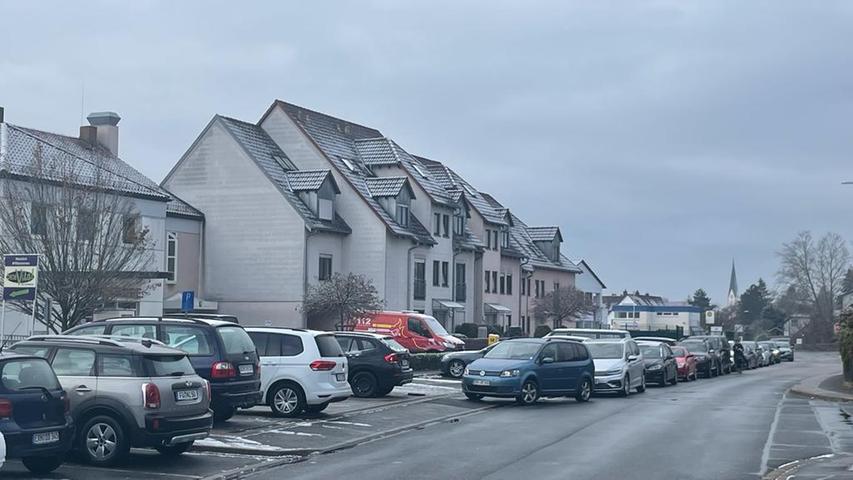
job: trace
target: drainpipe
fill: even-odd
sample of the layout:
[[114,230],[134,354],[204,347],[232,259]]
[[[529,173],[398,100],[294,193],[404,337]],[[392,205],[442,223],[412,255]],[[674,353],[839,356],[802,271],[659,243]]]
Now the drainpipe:
[[[521,295],[522,289],[519,283],[517,290],[519,297],[518,296],[519,316],[518,320],[520,326],[523,332],[525,326],[522,323],[521,317],[522,307],[522,299],[525,295]],[[524,277],[524,266],[529,263],[529,258],[523,257],[520,263],[519,276],[519,282],[526,282],[526,279]],[[525,314],[527,313],[525,309]],[[527,315],[524,316],[527,317]]]
[[205,291],[204,286],[205,280],[204,276],[205,270],[205,236],[204,236],[206,225],[206,219],[202,219],[200,227],[199,242],[199,249],[198,282],[198,299],[204,299],[204,293]]
[[[303,293],[302,298],[304,307],[304,298],[307,293],[309,284],[308,279],[308,267],[309,263],[308,254],[308,241],[313,232],[306,228],[304,234],[303,257]],[[303,327],[307,327],[307,316],[303,308],[301,314]]]

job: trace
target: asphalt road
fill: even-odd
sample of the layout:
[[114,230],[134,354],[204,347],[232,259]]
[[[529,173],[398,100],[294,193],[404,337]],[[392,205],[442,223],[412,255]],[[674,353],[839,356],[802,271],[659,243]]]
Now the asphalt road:
[[[347,450],[308,458],[304,461],[256,473],[251,479],[299,478],[303,480],[336,478],[405,479],[639,479],[754,479],[788,461],[828,452],[838,448],[826,421],[820,421],[817,411],[830,405],[784,395],[786,389],[809,375],[824,375],[838,368],[839,357],[835,354],[798,353],[797,362],[664,388],[652,388],[628,398],[595,398],[588,404],[579,404],[571,400],[551,400],[532,407],[517,407],[505,401],[506,406],[363,444]],[[851,428],[848,422],[828,422],[841,428]]]

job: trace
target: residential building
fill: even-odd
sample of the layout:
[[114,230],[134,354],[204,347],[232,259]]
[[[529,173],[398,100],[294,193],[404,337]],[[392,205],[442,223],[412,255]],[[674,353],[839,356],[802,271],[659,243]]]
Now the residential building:
[[673,330],[677,328],[682,328],[685,334],[697,334],[702,332],[700,321],[702,310],[685,302],[672,302],[660,296],[645,294],[623,292],[623,294],[605,297],[604,304],[610,305],[608,320],[610,328],[618,329],[647,331],[654,330]]
[[577,323],[579,328],[607,328],[607,309],[604,305],[603,298],[603,291],[606,286],[584,258],[579,261],[574,262],[583,272],[576,277],[575,284],[576,288],[584,293],[587,299],[594,307],[593,312],[580,318]]
[[[164,303],[164,293],[178,288],[196,291],[201,299],[197,277],[197,266],[200,255],[203,216],[191,206],[172,195],[119,158],[118,153],[120,116],[111,112],[93,113],[87,117],[91,125],[81,126],[79,136],[67,136],[6,123],[0,107],[0,186],[5,189],[35,181],[71,182],[71,187],[87,191],[96,190],[121,197],[135,215],[125,220],[125,227],[137,231],[147,230],[152,241],[149,247],[151,260],[144,270],[126,273],[138,277],[143,287],[142,298],[124,298],[102,306],[91,314],[93,318],[127,315],[162,315]],[[7,309],[4,335],[19,335],[45,328],[37,325],[33,329],[29,316]],[[33,226],[38,224],[39,210],[28,204],[26,208]],[[174,233],[178,243],[172,242],[174,254],[167,254],[167,231]],[[83,230],[82,210],[74,209],[77,214],[75,222],[79,236]],[[94,221],[108,221],[107,213],[93,212]],[[60,170],[69,174],[63,178],[44,178]],[[50,169],[38,168],[37,164],[50,165]],[[46,307],[39,304],[40,317]],[[5,253],[46,253],[42,252],[0,252]],[[86,241],[77,237],[74,242]],[[176,270],[180,272],[178,277],[173,276]]]

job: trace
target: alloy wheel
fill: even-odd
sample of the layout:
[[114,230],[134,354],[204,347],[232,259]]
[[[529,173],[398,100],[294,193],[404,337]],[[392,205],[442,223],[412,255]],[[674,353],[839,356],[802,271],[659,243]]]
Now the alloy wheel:
[[109,425],[105,423],[97,423],[92,425],[87,433],[86,442],[86,447],[90,455],[97,460],[103,460],[108,458],[116,451],[117,437],[115,430]]
[[273,403],[276,409],[282,413],[287,414],[291,414],[296,408],[299,402],[297,393],[292,389],[288,387],[284,387],[276,392]]
[[453,360],[449,365],[448,369],[450,376],[455,378],[459,378],[463,376],[465,367],[462,361],[457,360]]
[[583,403],[589,400],[591,396],[591,382],[588,380],[583,380],[580,392],[580,396],[579,398]]
[[527,381],[522,387],[521,396],[523,404],[532,404],[537,400],[538,396],[538,390],[536,386],[533,382]]

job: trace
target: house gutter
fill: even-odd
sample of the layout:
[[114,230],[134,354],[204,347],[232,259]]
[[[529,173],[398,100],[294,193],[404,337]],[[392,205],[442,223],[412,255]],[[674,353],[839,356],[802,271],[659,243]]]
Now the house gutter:
[[407,310],[412,310],[412,291],[414,280],[411,273],[412,269],[412,254],[413,250],[419,247],[419,244],[416,240],[414,245],[407,250],[407,281],[406,279],[407,287]]

